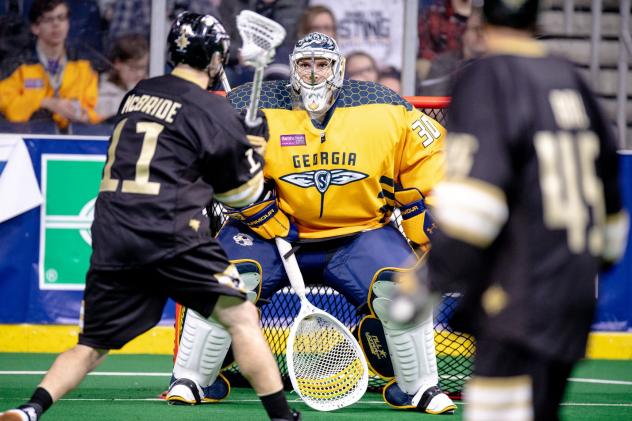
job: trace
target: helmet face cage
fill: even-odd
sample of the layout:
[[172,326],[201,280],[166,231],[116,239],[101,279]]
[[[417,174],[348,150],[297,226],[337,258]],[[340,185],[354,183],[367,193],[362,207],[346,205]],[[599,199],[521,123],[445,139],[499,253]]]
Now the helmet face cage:
[[[305,108],[310,115],[317,118],[326,113],[333,104],[343,83],[345,60],[341,54],[334,39],[326,35],[314,32],[309,34],[297,42],[292,54],[290,55],[291,83],[293,90],[300,95]],[[330,61],[331,73],[328,77],[316,84],[303,80],[299,71],[298,62],[303,59],[317,59],[322,58]]]
[[220,21],[212,16],[188,12],[181,12],[173,23],[168,36],[168,44],[170,60],[174,66],[180,63],[186,64],[197,69],[204,70],[208,68],[215,53],[220,55],[222,65],[226,64],[229,58],[230,38]]

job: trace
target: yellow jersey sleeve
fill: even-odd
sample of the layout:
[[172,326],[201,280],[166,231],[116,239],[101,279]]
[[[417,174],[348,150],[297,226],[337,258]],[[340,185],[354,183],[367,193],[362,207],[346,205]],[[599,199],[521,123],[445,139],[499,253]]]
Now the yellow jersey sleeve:
[[[394,207],[394,186],[400,184],[418,188],[427,194],[442,175],[442,145],[445,129],[435,121],[424,115],[396,94],[380,85],[368,82],[345,81],[345,85],[328,120],[323,124],[312,121],[304,110],[294,108],[287,85],[263,85],[261,106],[268,120],[270,135],[265,155],[264,177],[276,183],[279,208],[291,217],[298,229],[300,238],[311,239],[335,237],[378,228],[389,223]],[[246,107],[249,101],[249,85],[242,85],[230,100],[238,108]]]

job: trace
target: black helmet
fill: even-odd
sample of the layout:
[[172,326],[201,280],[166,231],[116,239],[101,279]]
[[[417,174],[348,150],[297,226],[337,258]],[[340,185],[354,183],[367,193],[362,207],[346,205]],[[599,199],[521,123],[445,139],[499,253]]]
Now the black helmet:
[[173,23],[168,36],[168,45],[170,60],[173,65],[183,63],[195,68],[203,70],[208,67],[215,52],[220,53],[222,65],[226,65],[229,56],[230,38],[220,21],[213,16],[187,12],[181,12]]
[[486,21],[491,25],[511,27],[518,29],[530,29],[535,25],[537,18],[539,4],[539,0],[484,0],[483,13]]

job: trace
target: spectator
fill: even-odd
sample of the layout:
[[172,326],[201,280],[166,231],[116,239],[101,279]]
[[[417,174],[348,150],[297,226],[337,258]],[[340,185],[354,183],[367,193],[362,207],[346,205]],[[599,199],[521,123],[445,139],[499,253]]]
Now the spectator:
[[297,34],[298,38],[302,38],[312,32],[319,32],[335,39],[337,30],[335,17],[332,11],[328,7],[320,5],[316,5],[307,7],[300,18],[298,25]]
[[310,0],[310,5],[317,5],[326,6],[334,13],[336,24],[336,39],[342,51],[346,56],[359,49],[368,53],[382,66],[391,66],[402,69],[405,0]]
[[88,60],[83,59],[73,50],[65,47],[69,28],[69,9],[65,0],[34,0],[29,13],[31,31],[36,37],[35,45],[24,62],[13,62],[9,67],[2,66],[2,70],[6,72],[0,81],[0,110],[10,122],[24,122],[37,118],[52,118],[62,132],[68,129],[69,122],[98,123],[101,119],[94,109],[98,98],[97,87],[98,76]]
[[401,94],[401,72],[393,67],[390,66],[385,69],[379,72],[378,78],[378,82],[384,86],[392,90],[398,94]]
[[431,61],[430,68],[426,77],[421,83],[417,92],[419,95],[442,96],[449,95],[452,84],[459,71],[473,60],[481,56],[485,50],[485,44],[482,34],[483,23],[480,9],[474,9],[467,21],[465,31],[462,38],[462,48],[459,50],[454,50],[446,51],[438,55]]
[[461,41],[466,25],[466,21],[471,9],[471,0],[422,0],[419,12],[418,26],[419,46],[417,72],[419,79],[425,79],[429,70],[431,61],[436,55],[448,51],[461,51]]
[[[307,4],[307,0],[232,0],[219,2],[218,10],[219,16],[232,40],[240,40],[232,44],[237,46],[231,50],[228,64],[225,69],[228,80],[232,86],[237,86],[252,80],[253,74],[252,68],[244,66],[239,55],[239,48],[241,44],[241,39],[236,26],[235,18],[241,10],[245,9],[254,11],[281,24],[286,30],[287,34],[283,42],[276,50],[274,62],[287,66],[287,58],[291,52],[296,39],[297,23]],[[289,67],[284,72],[289,73]]]
[[362,51],[356,51],[349,54],[346,59],[346,79],[377,82],[378,78],[378,69],[375,61],[371,55]]
[[119,37],[113,47],[110,56],[112,67],[109,73],[104,75],[101,80],[99,88],[99,98],[96,107],[96,112],[106,120],[116,115],[121,101],[126,93],[130,90],[141,80],[146,78],[148,74],[149,49],[148,44],[144,36],[131,34]]
[[[109,38],[111,42],[123,35],[136,34],[140,34],[148,37],[150,32],[151,20],[151,7],[152,5],[150,0],[136,0],[114,1],[101,0],[104,9],[103,14],[109,21]],[[167,20],[173,20],[181,11],[188,11],[203,14],[217,14],[217,0],[166,0],[167,6]]]

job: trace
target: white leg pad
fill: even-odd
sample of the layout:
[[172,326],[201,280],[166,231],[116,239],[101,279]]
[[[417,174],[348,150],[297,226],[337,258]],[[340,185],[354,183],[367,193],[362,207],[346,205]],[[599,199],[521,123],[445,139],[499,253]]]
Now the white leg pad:
[[186,315],[177,356],[174,366],[173,373],[176,379],[185,378],[193,380],[202,387],[208,386],[216,380],[231,343],[231,338],[227,330],[212,318],[206,319],[196,312],[188,309]]
[[383,325],[385,336],[392,362],[396,380],[401,390],[410,395],[415,395],[420,391],[425,391],[428,387],[438,385],[438,374],[435,349],[432,311],[430,311],[415,324],[403,325],[389,320],[388,311],[391,300],[387,298],[379,297],[373,301],[373,309]]

